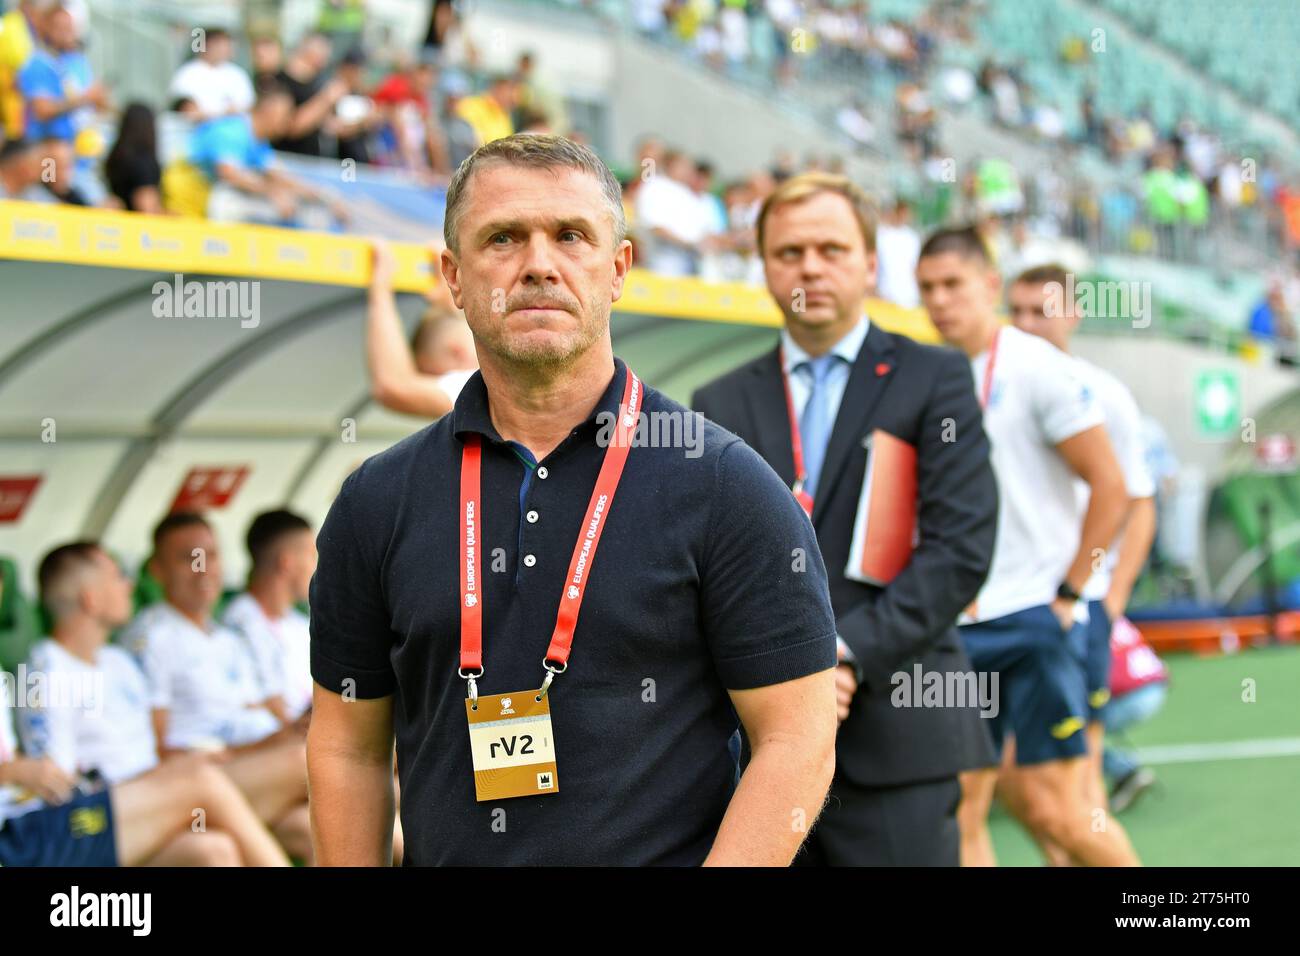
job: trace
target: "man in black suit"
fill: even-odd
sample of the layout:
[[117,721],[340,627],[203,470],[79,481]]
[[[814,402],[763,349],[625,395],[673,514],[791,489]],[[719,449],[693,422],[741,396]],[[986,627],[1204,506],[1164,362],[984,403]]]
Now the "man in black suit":
[[[861,190],[844,177],[813,172],[787,180],[765,203],[758,219],[758,239],[770,292],[786,317],[780,346],[702,388],[694,395],[693,408],[741,437],[765,459],[810,509],[828,575],[843,662],[837,673],[841,720],[831,801],[808,840],[808,862],[836,865],[958,865],[960,841],[956,813],[960,798],[959,771],[996,763],[980,710],[998,695],[954,693],[921,696],[917,667],[924,685],[974,689],[977,682],[954,625],[959,613],[975,597],[990,565],[996,528],[997,490],[969,364],[960,352],[916,343],[872,324],[861,306],[876,277],[874,206]],[[886,587],[874,587],[844,577],[867,458],[863,440],[880,428],[917,447],[918,543],[909,563]]]

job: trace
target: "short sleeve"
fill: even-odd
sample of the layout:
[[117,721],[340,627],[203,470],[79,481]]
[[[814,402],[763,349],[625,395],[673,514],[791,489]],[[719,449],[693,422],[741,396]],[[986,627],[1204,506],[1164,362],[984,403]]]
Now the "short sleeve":
[[1104,414],[1094,390],[1084,381],[1072,359],[1048,346],[1031,358],[1034,418],[1048,443],[1054,446],[1091,428],[1104,424]]
[[749,447],[737,439],[719,453],[700,586],[700,598],[706,638],[722,683],[729,689],[740,690],[786,682],[834,667],[836,660],[836,632],[825,569],[810,520],[771,468]]
[[[79,771],[77,756],[77,709],[65,702],[62,706],[50,706],[44,699],[44,695],[37,695],[37,705],[23,708],[20,712],[19,729],[25,753],[32,758],[48,757],[68,774],[75,774]],[[54,673],[53,666],[44,648],[38,647],[33,652],[29,664],[34,671],[50,675]]]
[[389,655],[395,641],[382,590],[380,557],[385,549],[383,522],[367,519],[364,507],[379,505],[379,500],[365,501],[359,475],[364,466],[346,479],[317,537],[318,563],[310,588],[311,674],[316,683],[337,694],[347,693],[363,700],[387,696],[395,691],[396,681]]
[[39,57],[32,57],[20,71],[17,78],[17,85],[24,98],[29,99],[37,97],[50,97],[61,100],[63,99],[62,85],[57,72],[46,59]]

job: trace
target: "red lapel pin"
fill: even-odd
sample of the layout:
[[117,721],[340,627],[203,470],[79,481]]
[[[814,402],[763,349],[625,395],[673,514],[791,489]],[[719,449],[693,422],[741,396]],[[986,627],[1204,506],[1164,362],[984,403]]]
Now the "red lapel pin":
[[883,362],[876,364],[875,371],[878,377],[883,376],[889,372],[892,367],[888,364]]

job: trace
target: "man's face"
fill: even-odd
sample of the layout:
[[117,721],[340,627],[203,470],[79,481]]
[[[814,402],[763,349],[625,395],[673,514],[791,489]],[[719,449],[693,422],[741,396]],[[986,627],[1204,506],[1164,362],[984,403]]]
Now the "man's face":
[[220,65],[226,63],[232,58],[233,50],[232,40],[227,36],[219,35],[214,37],[209,37],[206,44],[207,59],[214,65]]
[[46,24],[46,37],[50,46],[61,52],[71,51],[77,47],[77,38],[75,22],[70,14],[65,10],[60,9],[49,14]]
[[160,543],[158,551],[150,560],[150,570],[160,583],[168,602],[178,609],[191,616],[207,617],[221,595],[222,569],[217,542],[210,528],[203,525],[193,525],[171,530]]
[[512,81],[504,81],[496,84],[492,87],[492,96],[503,109],[509,110],[518,105],[517,87]]
[[310,68],[316,72],[323,70],[329,64],[332,54],[332,45],[325,37],[315,36],[305,42],[301,52],[302,58],[306,61]]
[[256,72],[269,72],[279,68],[281,57],[281,48],[279,42],[273,39],[261,38],[253,42],[252,49],[252,60]]
[[1008,294],[1008,304],[1012,323],[1022,331],[1044,338],[1063,351],[1068,350],[1069,338],[1077,324],[1072,303],[1064,301],[1063,290],[1055,289],[1044,283],[1017,282],[1012,285]]
[[523,168],[494,163],[477,169],[469,184],[458,228],[459,254],[445,248],[441,255],[441,268],[456,306],[463,310],[480,351],[520,364],[561,365],[602,339],[608,341],[611,304],[620,297],[631,258],[631,244],[625,240],[615,246],[612,219],[598,179],[580,170]]
[[41,156],[38,150],[34,148],[27,148],[11,158],[5,167],[6,174],[11,176],[17,181],[19,190],[38,184],[41,179]]
[[292,598],[296,602],[307,601],[310,582],[316,569],[317,557],[314,535],[310,530],[303,530],[290,535],[286,535],[282,547],[282,561],[288,576]]
[[805,200],[781,204],[769,211],[764,226],[764,265],[767,288],[790,326],[812,328],[852,324],[860,316],[866,295],[876,282],[876,254],[867,250],[862,232],[848,199],[836,193],[819,192]]
[[94,561],[95,566],[82,593],[84,605],[89,614],[110,629],[119,627],[129,622],[133,611],[132,592],[133,586],[131,580],[108,554],[102,551],[96,551]]
[[953,252],[923,257],[917,265],[916,275],[921,298],[932,322],[943,339],[950,343],[963,342],[992,314],[1000,285],[997,272],[976,259]]

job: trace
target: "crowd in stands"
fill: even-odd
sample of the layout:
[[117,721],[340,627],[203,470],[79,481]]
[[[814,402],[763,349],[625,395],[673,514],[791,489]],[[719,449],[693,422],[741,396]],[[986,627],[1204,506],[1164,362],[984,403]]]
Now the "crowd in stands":
[[[38,568],[40,598],[48,619],[48,635],[33,646],[17,674],[38,675],[36,683],[18,680],[19,693],[0,700],[0,820],[16,821],[0,856],[19,857],[30,830],[21,822],[29,812],[53,812],[111,789],[118,858],[99,858],[100,863],[166,862],[175,865],[312,863],[304,744],[312,706],[308,621],[304,611],[316,559],[314,532],[306,520],[286,510],[258,514],[245,539],[252,565],[244,591],[223,596],[221,549],[210,524],[198,513],[178,512],[166,516],[154,529],[152,554],[144,571],[160,598],[133,613],[133,581],[96,541],[71,542],[49,551]],[[167,789],[178,771],[221,790],[220,798],[190,804],[235,820],[208,820],[213,830],[233,829],[237,845],[171,845],[183,836],[184,814],[152,836],[145,853],[121,834],[144,823],[131,818],[137,802],[119,799],[120,788]],[[56,853],[60,839],[48,828],[32,852]],[[243,822],[260,821],[261,840],[248,836]],[[16,732],[23,753],[5,742]],[[14,680],[4,674],[0,693]],[[269,829],[278,847],[264,837]]]
[[[769,0],[634,0],[628,11],[636,31],[677,44],[723,73],[757,68],[784,87],[837,76],[848,92],[833,117],[848,156],[861,149],[894,158],[889,179],[873,190],[889,212],[882,227],[881,296],[907,307],[918,304],[912,276],[919,227],[980,220],[1006,274],[1060,256],[1062,239],[1104,253],[1144,253],[1200,264],[1214,264],[1225,235],[1211,243],[1210,226],[1245,229],[1248,211],[1262,212],[1267,231],[1280,241],[1271,293],[1250,318],[1251,334],[1285,343],[1300,301],[1300,189],[1269,156],[1245,157],[1215,132],[1189,119],[1162,130],[1145,107],[1124,115],[1102,113],[1092,87],[1083,85],[1076,124],[1068,126],[1051,100],[1034,89],[1020,63],[987,55],[978,45],[977,6],[964,0],[933,0],[912,18],[876,17],[869,2]],[[81,1],[21,0],[0,22],[0,197],[327,229],[346,227],[351,216],[338,191],[287,172],[278,155],[398,170],[416,188],[439,187],[478,145],[522,130],[586,137],[568,121],[562,97],[538,78],[534,54],[524,52],[509,71],[489,73],[455,3],[436,0],[419,50],[363,42],[364,5],[345,0],[323,4],[319,23],[287,49],[269,32],[237,37],[216,27],[194,31],[192,49],[158,102],[118,104],[93,74],[82,48],[88,18]],[[638,264],[667,275],[756,282],[761,276],[752,223],[762,201],[783,178],[807,170],[843,171],[845,157],[778,153],[767,167],[722,178],[717,157],[692,154],[653,135],[644,137],[622,179]],[[1024,174],[1001,155],[980,156],[958,167],[941,142],[939,116],[981,102],[992,122],[1037,141],[1060,144],[1053,161]],[[1079,175],[1074,164],[1083,149],[1137,172],[1101,186]],[[1059,50],[1061,70],[1087,70],[1088,53],[1081,37]],[[185,135],[179,156],[161,156],[163,115]],[[980,55],[969,69],[938,54],[951,46]],[[117,136],[106,143],[100,131],[116,115]]]
[[[1125,113],[1102,111],[1091,80],[1082,84],[1071,124],[1057,103],[1028,80],[1022,63],[992,57],[976,42],[980,4],[963,0],[934,0],[912,19],[873,16],[868,0],[635,0],[632,21],[642,34],[678,44],[701,62],[724,73],[738,74],[746,69],[771,77],[777,88],[830,82],[846,92],[833,118],[848,147],[904,156],[918,167],[944,153],[938,130],[938,113],[979,106],[995,124],[1022,134],[1026,139],[1058,146],[1070,160],[1089,147],[1115,165],[1143,171],[1133,181],[1079,198],[1079,216],[1058,223],[1083,239],[1087,216],[1109,251],[1155,252],[1169,258],[1204,262],[1210,252],[1196,247],[1213,218],[1239,226],[1241,211],[1257,208],[1263,212],[1268,233],[1289,250],[1300,246],[1300,181],[1288,180],[1274,157],[1232,146],[1215,131],[1186,116],[1170,128],[1160,128],[1147,104]],[[1057,69],[1090,78],[1087,37],[1070,36],[1060,45]],[[982,59],[975,68],[940,60],[937,50],[957,48]]]
[[[347,209],[331,193],[310,186],[279,168],[278,153],[401,170],[415,186],[445,184],[459,163],[481,144],[520,131],[580,133],[570,130],[561,99],[536,77],[534,55],[525,51],[510,72],[485,73],[452,3],[435,2],[425,43],[416,54],[404,49],[369,52],[361,45],[360,4],[326,3],[318,26],[285,51],[275,35],[247,37],[249,70],[236,61],[236,37],[221,27],[195,29],[189,57],[174,74],[165,97],[155,102],[118,104],[93,74],[83,48],[87,21],[58,0],[21,0],[0,22],[0,111],[5,135],[0,170],[0,197],[114,207],[138,211],[324,227],[347,222]],[[184,147],[174,159],[162,155],[158,129],[163,112],[184,130]],[[116,115],[118,135],[107,149],[99,130]],[[302,220],[303,204],[319,205],[327,216]]]

